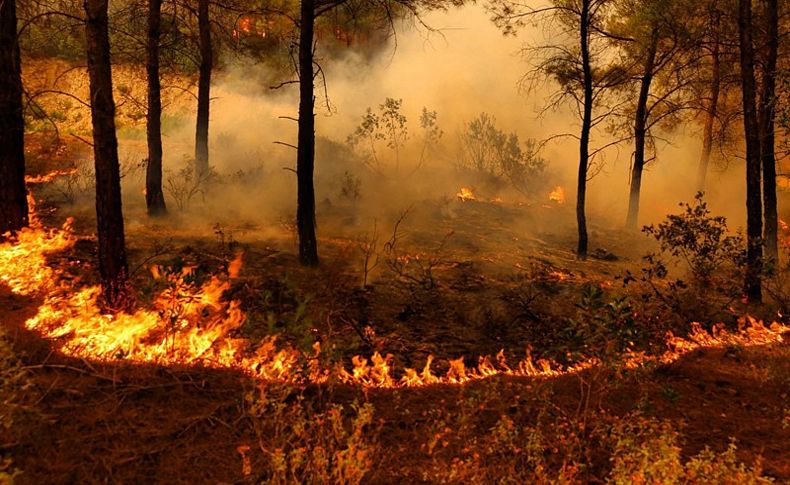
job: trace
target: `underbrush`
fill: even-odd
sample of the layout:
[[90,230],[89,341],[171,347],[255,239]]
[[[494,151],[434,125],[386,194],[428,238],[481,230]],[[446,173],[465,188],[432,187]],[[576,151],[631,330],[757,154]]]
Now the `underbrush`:
[[613,441],[613,452],[610,458],[612,469],[607,482],[615,484],[647,484],[651,483],[672,484],[702,484],[707,483],[730,484],[759,484],[774,483],[771,479],[762,476],[760,459],[751,468],[738,461],[736,455],[737,447],[735,442],[731,442],[725,452],[716,453],[707,448],[684,463],[681,458],[680,435],[674,428],[672,423],[638,415],[632,415],[614,424],[611,429],[611,437]]
[[359,484],[371,469],[379,451],[378,446],[379,424],[374,419],[374,409],[370,403],[354,403],[349,406],[322,402],[320,396],[305,397],[304,390],[274,384],[259,384],[245,395],[245,412],[251,423],[257,441],[254,451],[247,445],[242,445],[239,449],[243,462],[243,475],[248,476],[252,473],[251,460],[255,459],[261,464],[255,480],[274,484],[297,483],[322,483]]

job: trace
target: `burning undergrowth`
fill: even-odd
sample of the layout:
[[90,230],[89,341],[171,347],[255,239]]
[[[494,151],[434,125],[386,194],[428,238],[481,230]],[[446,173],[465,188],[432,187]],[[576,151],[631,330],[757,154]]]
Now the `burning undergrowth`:
[[[458,246],[482,243],[483,220],[521,210],[478,196],[478,201],[449,201],[460,233],[442,237],[444,244],[424,240],[419,229],[403,231],[398,243],[387,245],[389,234],[380,228],[381,274],[347,294],[373,304],[388,284],[412,306],[400,309],[402,321],[391,333],[375,314],[368,319],[336,307],[327,312],[342,335],[357,326],[368,345],[360,356],[355,348],[335,348],[331,339],[272,338],[280,327],[301,327],[308,336],[323,323],[305,316],[304,306],[325,303],[294,290],[301,283],[271,276],[258,307],[249,301],[261,289],[249,274],[262,272],[260,248],[223,242],[222,256],[204,262],[144,265],[138,277],[138,311],[110,316],[100,311],[98,290],[87,278],[79,251],[90,245],[70,227],[46,228],[41,221],[0,247],[3,284],[19,299],[37,302],[18,322],[60,350],[57,360],[31,366],[46,399],[38,398],[57,422],[41,419],[37,431],[15,437],[10,446],[15,465],[25,471],[21,481],[52,481],[53,477],[108,477],[131,481],[144,477],[176,481],[195,473],[221,481],[304,481],[319,477],[329,483],[356,483],[401,477],[405,482],[482,482],[517,477],[527,481],[583,481],[596,477],[660,476],[667,469],[673,480],[710,480],[724,473],[751,479],[760,475],[760,466],[746,467],[760,453],[770,460],[770,472],[785,477],[779,445],[755,451],[750,435],[725,427],[740,416],[730,409],[727,417],[672,415],[675,408],[697,410],[697,389],[683,369],[705,359],[716,359],[710,382],[731,378],[733,372],[757,372],[741,362],[766,344],[781,355],[786,326],[742,318],[738,327],[695,325],[681,336],[667,335],[655,353],[597,344],[611,342],[610,323],[629,331],[634,308],[614,307],[598,293],[608,286],[574,269],[543,263],[508,280],[499,304],[519,311],[514,327],[546,316],[535,298],[547,298],[546,306],[584,288],[585,302],[562,331],[569,341],[580,340],[566,359],[551,360],[542,340],[532,340],[534,357],[512,360],[513,348],[481,358],[450,346],[434,358],[428,346],[407,359],[393,334],[408,328],[421,333],[424,319],[460,317],[468,310],[452,297],[457,292],[476,306],[489,299],[484,288],[497,285],[491,267],[462,260]],[[742,400],[764,409],[765,390],[783,380],[766,375]],[[710,429],[683,421],[699,423],[715,420],[716,444],[736,435],[738,448],[706,450]],[[354,254],[354,241],[336,239],[340,256]],[[732,399],[712,384],[703,399]],[[501,317],[482,309],[474,318],[495,322]],[[559,209],[548,196],[542,211]],[[277,315],[276,305],[289,307],[288,315]],[[763,363],[772,372],[783,372],[776,363]],[[774,409],[766,414],[765,423],[776,421]],[[585,343],[607,350],[593,354]],[[331,278],[324,286],[344,286]],[[71,387],[60,392],[61,378]],[[502,243],[514,244],[506,232]],[[39,462],[49,452],[54,458]]]
[[[25,322],[25,326],[56,342],[64,354],[81,358],[169,365],[180,364],[237,369],[257,378],[295,383],[335,381],[384,388],[463,383],[497,375],[509,376],[548,377],[578,372],[600,364],[602,355],[588,354],[563,365],[543,359],[533,360],[528,349],[526,358],[509,364],[503,350],[494,357],[482,356],[470,367],[468,358],[449,359],[447,373],[436,375],[432,370],[433,356],[428,356],[422,369],[395,369],[392,356],[375,351],[369,358],[357,356],[352,359],[353,366],[349,371],[340,363],[332,363],[322,356],[320,343],[316,342],[310,354],[287,345],[279,345],[272,336],[255,343],[242,337],[238,331],[247,318],[239,303],[225,296],[242,267],[242,254],[238,253],[217,275],[197,278],[189,265],[173,272],[152,264],[149,269],[159,288],[150,305],[130,313],[103,314],[99,302],[100,289],[63,277],[63,269],[47,265],[48,255],[69,249],[76,241],[68,220],[61,229],[47,229],[37,222],[0,247],[0,265],[3,281],[17,295],[36,295],[43,299],[36,314]],[[624,358],[625,366],[638,366],[648,362],[668,363],[694,348],[781,342],[788,327],[775,323],[769,326],[747,317],[735,334],[718,325],[710,333],[695,323],[688,338],[667,336],[668,349],[663,355],[629,354]],[[404,274],[410,258],[398,256],[395,260]],[[391,252],[396,244],[389,242]]]

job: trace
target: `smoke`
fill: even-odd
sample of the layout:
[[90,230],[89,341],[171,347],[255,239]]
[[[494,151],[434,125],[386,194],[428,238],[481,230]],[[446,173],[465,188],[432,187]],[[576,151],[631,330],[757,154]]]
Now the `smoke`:
[[[423,19],[432,31],[408,21],[399,22],[391,44],[372,57],[348,51],[343,57],[322,60],[327,85],[316,85],[316,128],[317,132],[316,185],[319,218],[354,204],[354,217],[345,219],[354,230],[369,226],[373,218],[393,219],[404,209],[423,200],[452,199],[460,186],[477,183],[454,169],[459,151],[459,131],[482,111],[495,117],[500,130],[516,133],[522,139],[543,140],[561,133],[578,133],[579,121],[570,106],[543,113],[554,86],[550,81],[527,93],[521,81],[530,64],[523,46],[540,44],[542,33],[536,28],[525,29],[516,36],[503,36],[480,5],[470,5],[453,11],[432,13]],[[270,90],[272,74],[265,66],[237,61],[216,74],[212,92],[210,144],[212,166],[221,174],[235,174],[239,186],[229,185],[227,190],[215,191],[203,204],[200,195],[195,198],[200,209],[191,211],[200,221],[251,221],[271,228],[294,217],[296,193],[295,160],[296,128],[298,101],[296,84]],[[640,224],[652,223],[675,211],[678,202],[693,199],[700,145],[697,125],[691,121],[669,133],[661,133],[657,160],[649,164],[643,178]],[[367,107],[375,109],[387,98],[403,99],[402,113],[407,117],[410,141],[401,154],[403,169],[398,177],[382,177],[365,168],[345,144],[346,137],[354,131]],[[625,220],[632,146],[626,143],[603,154],[604,169],[590,181],[588,192],[588,216],[591,224],[619,229]],[[727,215],[735,229],[745,222],[743,177],[737,160],[726,173],[711,172],[708,198],[715,213]],[[570,207],[574,204],[579,145],[574,138],[560,138],[546,144],[541,155],[548,163],[548,185],[564,185]],[[179,180],[178,170],[191,158],[194,141],[194,116],[189,98],[183,105],[166,107],[167,112],[188,113],[184,122],[165,133],[165,179]],[[436,111],[443,138],[421,170],[406,178],[420,156],[419,116],[423,107]],[[348,173],[360,182],[361,201],[350,204],[340,196]],[[613,137],[599,130],[593,140],[593,148],[607,144]],[[381,142],[382,157],[392,162],[392,155]],[[508,191],[503,198],[515,200],[524,197]],[[534,194],[534,199],[547,199],[547,194]],[[491,198],[502,194],[484,194]]]

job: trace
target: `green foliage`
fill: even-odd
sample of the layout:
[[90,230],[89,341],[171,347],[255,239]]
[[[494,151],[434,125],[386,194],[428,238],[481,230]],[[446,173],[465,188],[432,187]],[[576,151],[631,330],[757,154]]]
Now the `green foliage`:
[[273,383],[264,383],[245,394],[245,413],[252,423],[257,440],[258,450],[263,456],[262,472],[258,478],[264,482],[273,484],[296,483],[360,484],[374,464],[379,428],[374,421],[374,409],[372,405],[355,403],[348,408],[336,403],[324,408],[307,400],[300,390]]
[[587,284],[582,289],[580,300],[577,304],[577,316],[568,320],[566,332],[570,345],[569,352],[581,354],[576,357],[598,357],[605,361],[609,361],[616,358],[625,350],[633,345],[634,341],[646,337],[634,317],[634,311],[630,299],[626,296],[608,299],[606,294],[599,286],[592,284]]
[[[45,15],[37,20],[29,23],[20,36],[20,48],[23,53],[34,58],[55,58],[70,61],[83,61],[85,52],[84,29],[72,20],[60,15]],[[33,2],[26,2],[19,8],[18,17],[21,23],[27,17],[32,17],[40,13]],[[74,4],[64,4],[59,8],[64,8],[68,12],[69,8],[74,8],[71,14],[80,15]]]

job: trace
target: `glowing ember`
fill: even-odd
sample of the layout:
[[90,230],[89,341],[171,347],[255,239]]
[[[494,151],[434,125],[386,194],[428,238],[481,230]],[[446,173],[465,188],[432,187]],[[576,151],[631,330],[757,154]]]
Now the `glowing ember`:
[[468,187],[461,187],[459,191],[456,195],[459,200],[464,201],[472,201],[477,199],[472,188]]
[[565,189],[561,186],[556,186],[549,194],[549,200],[558,204],[559,205],[563,205],[565,202]]

